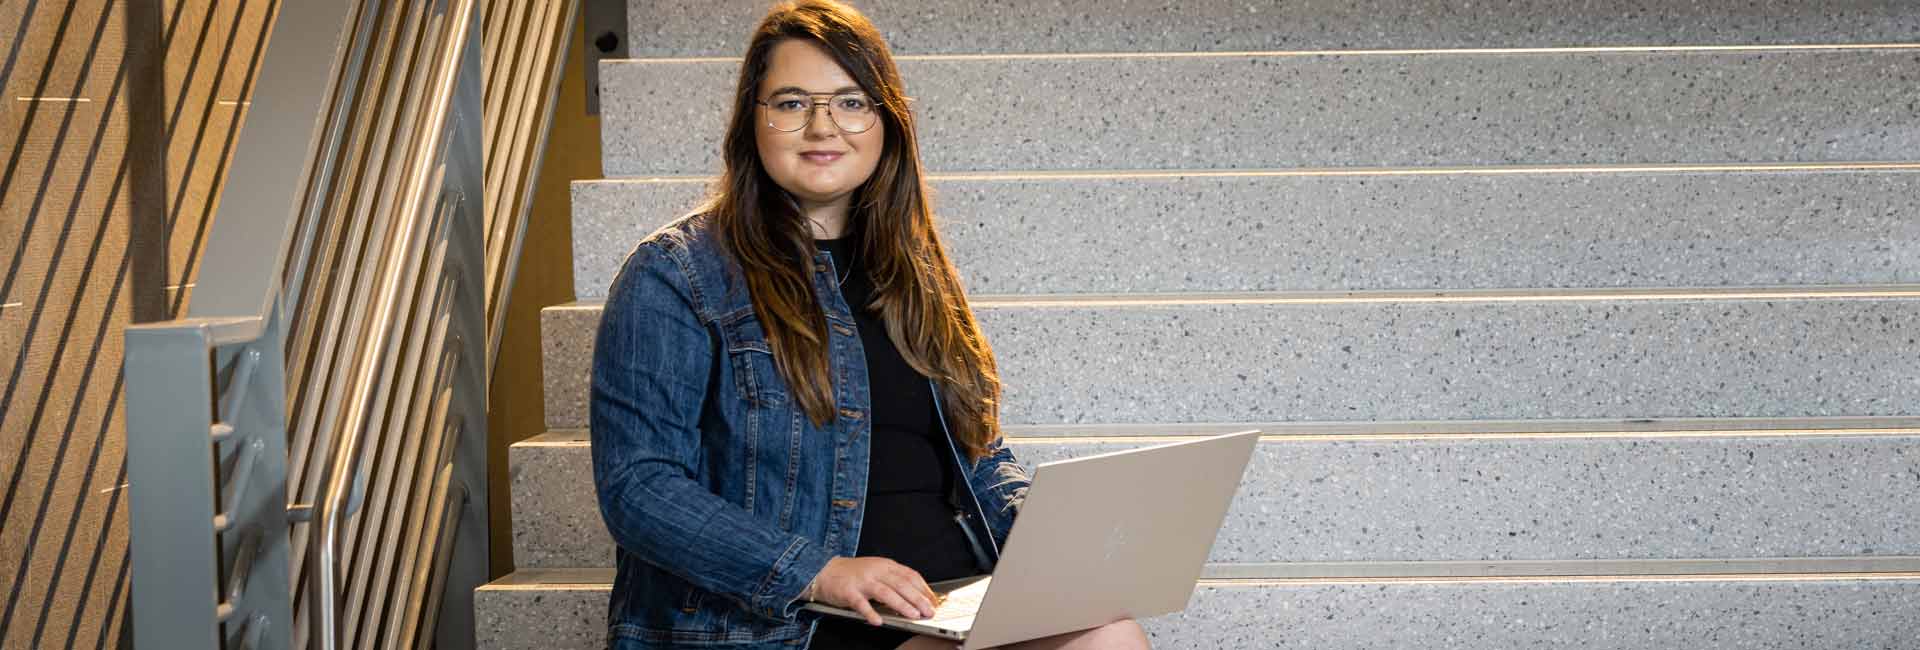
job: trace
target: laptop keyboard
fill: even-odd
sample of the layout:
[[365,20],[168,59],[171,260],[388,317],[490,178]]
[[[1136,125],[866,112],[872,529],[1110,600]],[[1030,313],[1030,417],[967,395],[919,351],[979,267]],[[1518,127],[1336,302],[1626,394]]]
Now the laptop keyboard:
[[877,612],[922,623],[944,623],[964,619],[970,619],[976,615],[989,582],[984,580],[937,596],[934,616],[927,619],[920,619],[910,616],[905,616],[884,605],[875,602]]

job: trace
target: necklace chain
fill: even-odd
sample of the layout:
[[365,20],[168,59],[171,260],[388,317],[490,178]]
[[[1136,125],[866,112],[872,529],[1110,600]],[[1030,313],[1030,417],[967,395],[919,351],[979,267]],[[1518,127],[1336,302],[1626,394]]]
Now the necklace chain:
[[[854,264],[854,256],[849,252],[845,272],[837,278],[836,287],[843,287],[845,281],[852,275]],[[837,265],[839,260],[835,260]]]

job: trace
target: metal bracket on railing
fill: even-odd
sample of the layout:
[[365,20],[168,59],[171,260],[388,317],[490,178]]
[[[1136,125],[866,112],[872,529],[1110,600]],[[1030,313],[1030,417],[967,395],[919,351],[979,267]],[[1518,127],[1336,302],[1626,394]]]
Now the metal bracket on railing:
[[234,371],[217,412],[219,421],[223,423],[235,421],[248,396],[252,377],[261,357],[259,350],[249,345],[238,357]]
[[222,397],[221,404],[216,412],[218,420],[210,429],[211,437],[214,442],[221,442],[231,438],[235,428],[228,422],[233,422],[244,405],[255,369],[259,364],[260,352],[249,346],[238,358],[234,372]]
[[216,532],[224,532],[232,525],[235,515],[233,508],[243,498],[253,470],[265,446],[265,442],[255,439],[246,442],[239,451],[222,503],[227,510],[216,515],[212,521]]
[[225,592],[225,599],[216,607],[216,619],[221,622],[228,621],[239,606],[259,548],[260,537],[258,531],[249,531],[237,553]]

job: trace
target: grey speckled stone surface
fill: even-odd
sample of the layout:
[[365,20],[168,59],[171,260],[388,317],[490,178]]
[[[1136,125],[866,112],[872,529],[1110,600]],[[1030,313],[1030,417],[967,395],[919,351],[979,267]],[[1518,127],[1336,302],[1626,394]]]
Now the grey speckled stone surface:
[[[1920,73],[1920,51],[1876,49],[1815,51],[1497,54],[1418,54],[1034,59],[905,60],[900,63],[908,94],[917,98],[923,161],[935,170],[1268,168],[1339,166],[1912,160],[1920,146],[1920,108],[1909,92]],[[714,174],[737,67],[735,62],[618,62],[603,65],[604,165],[607,175]]]
[[[1352,48],[1412,48],[1905,42],[1920,32],[1920,14],[1902,0],[1768,1],[1554,0],[1286,0],[1041,0],[1016,3],[936,0],[856,0],[851,3],[873,20],[896,53],[1179,51]],[[771,4],[765,0],[726,0],[698,3],[628,0],[634,57],[687,56],[737,56],[743,52],[751,29]]]
[[482,650],[536,649],[544,650],[587,649],[604,650],[606,646],[608,602],[613,575],[609,570],[588,572],[520,571],[476,590],[474,596],[475,648]]
[[1790,299],[1777,301],[1737,300],[1497,303],[1399,303],[1275,305],[1189,305],[1074,308],[975,308],[993,346],[1005,386],[1001,416],[1006,423],[1180,422],[1912,415],[1920,406],[1920,299]]
[[[1825,648],[1915,649],[1913,630],[1920,628],[1920,579],[1884,579],[1713,581],[1386,582],[1278,583],[1243,585],[1202,582],[1184,612],[1143,620],[1156,648],[1375,650],[1410,648],[1457,650],[1556,648],[1591,650],[1740,650]],[[601,571],[597,584],[556,583],[547,586],[487,587],[476,593],[476,618],[481,649],[598,649],[603,634],[611,571]]]
[[[612,567],[614,559],[612,543],[598,509],[588,448],[582,434],[569,436],[544,435],[510,446],[508,471],[513,518],[512,543],[514,567],[522,568]],[[540,444],[555,439],[570,439],[579,443],[572,445]]]
[[[1006,424],[1838,416],[1843,415],[1916,415],[1920,405],[1920,299],[1640,300],[1517,302],[1133,305],[1094,307],[993,306],[976,300],[975,312],[994,348],[1004,386],[1002,417]],[[585,427],[591,339],[600,304],[584,303],[543,310],[547,420],[550,430]]]
[[[1550,436],[1402,440],[1270,439],[1259,444],[1208,561],[1221,563],[1569,560],[1895,556],[1920,554],[1920,512],[1887,505],[1920,501],[1920,436],[1793,436],[1685,437],[1638,436],[1573,438]],[[515,446],[511,452],[516,567],[611,567],[612,547],[593,497],[589,451],[582,432],[555,432]],[[1012,441],[1015,455],[1028,465],[1146,445],[1115,439],[1084,441],[1068,439]]]
[[548,429],[582,428],[587,427],[591,363],[600,310],[597,304],[591,309],[570,305],[544,308],[541,312],[541,332],[544,410]]
[[[1920,194],[1920,173],[1879,171],[1484,175],[1294,176],[988,180],[940,179],[932,183],[944,239],[971,292],[989,294],[1571,287],[1778,285],[1920,282],[1920,220],[1911,198]],[[639,239],[695,204],[705,183],[610,180],[574,184],[574,278],[580,299],[602,299],[625,256]]]
[[1147,622],[1155,647],[1239,649],[1275,648],[1379,650],[1416,647],[1425,649],[1554,648],[1597,650],[1855,648],[1915,648],[1913,630],[1920,629],[1920,582],[1908,580],[1871,580],[1719,582],[1711,581],[1648,582],[1448,583],[1362,583],[1247,587],[1233,586],[1200,587],[1184,613]]
[[574,281],[576,299],[604,299],[620,266],[637,243],[660,226],[671,221],[693,208],[704,194],[707,182],[652,183],[627,180],[576,181],[571,184]]

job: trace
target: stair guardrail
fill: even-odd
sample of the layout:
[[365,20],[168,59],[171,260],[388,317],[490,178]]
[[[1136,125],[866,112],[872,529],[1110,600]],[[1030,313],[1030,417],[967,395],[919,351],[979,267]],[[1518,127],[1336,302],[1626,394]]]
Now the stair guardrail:
[[322,648],[470,647],[472,643],[472,591],[488,578],[485,394],[534,183],[578,1],[342,0],[280,4],[186,318],[127,328],[126,378],[135,642],[143,647]]
[[128,326],[125,335],[124,381],[127,398],[127,456],[133,637],[143,647],[289,647],[294,622],[287,540],[284,319],[280,272],[289,253],[311,242],[292,236],[309,182],[318,176],[312,165],[333,138],[330,123],[352,7],[346,3],[281,3],[278,23],[301,25],[275,35],[266,55],[221,199],[218,219],[211,230],[194,297],[184,319]]
[[519,3],[489,2],[485,26],[488,77],[484,101],[488,152],[501,152],[487,159],[485,183],[489,219],[486,249],[488,349],[486,369],[489,379],[496,363],[507,314],[507,306],[534,197],[534,190],[554,115],[556,98],[571,46],[580,0],[539,0]]

